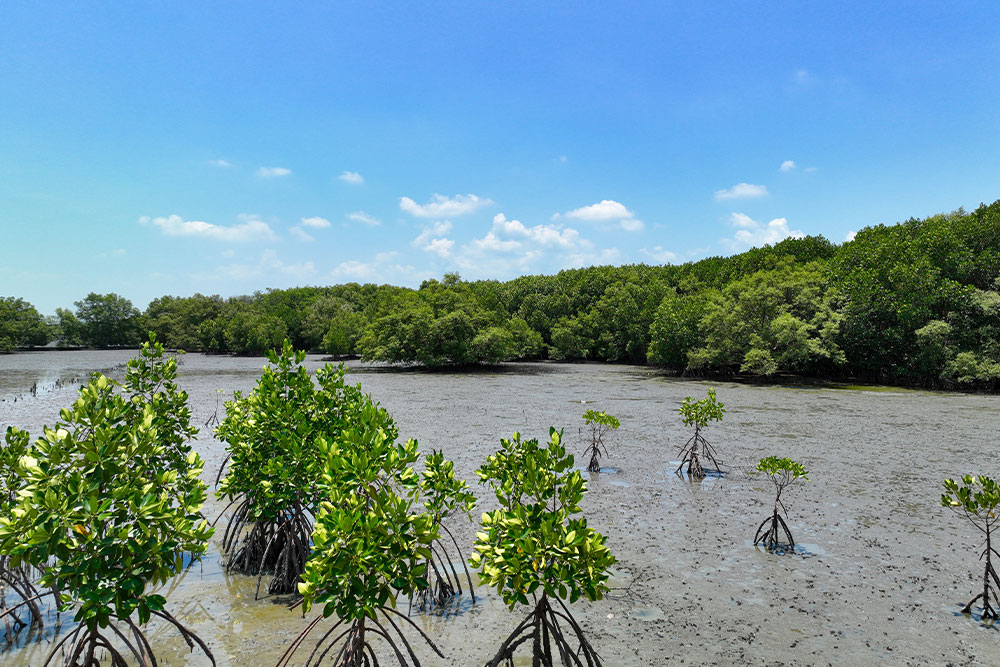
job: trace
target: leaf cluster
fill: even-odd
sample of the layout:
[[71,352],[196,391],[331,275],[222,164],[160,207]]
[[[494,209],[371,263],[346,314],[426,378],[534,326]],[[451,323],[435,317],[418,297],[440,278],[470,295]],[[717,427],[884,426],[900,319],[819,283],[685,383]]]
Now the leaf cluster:
[[345,382],[346,367],[327,365],[317,371],[314,379],[303,365],[305,351],[295,351],[286,339],[280,353],[271,352],[268,356],[271,365],[264,369],[254,389],[246,397],[237,392],[232,401],[226,402],[226,416],[216,430],[216,437],[226,442],[229,454],[228,471],[219,486],[218,495],[231,501],[242,497],[252,498],[251,520],[272,521],[283,512],[296,505],[315,510],[324,498],[321,479],[327,462],[319,440],[339,440],[345,429],[363,424],[384,429],[395,438],[396,429],[389,414],[363,394],[359,386],[351,386]]
[[600,599],[608,589],[606,584],[609,568],[617,561],[605,545],[606,538],[588,526],[585,518],[579,517],[585,484],[580,471],[572,469],[574,460],[561,443],[562,433],[552,428],[548,443],[542,447],[537,439],[524,440],[519,433],[501,441],[501,449],[491,456],[477,472],[481,482],[492,488],[502,508],[481,516],[482,531],[478,532],[470,565],[479,571],[480,582],[495,588],[512,610],[517,604],[529,604],[527,596],[538,592],[572,601],[585,597],[590,600]]
[[471,519],[471,512],[475,509],[477,502],[475,495],[470,491],[467,482],[456,477],[454,471],[454,462],[445,458],[442,452],[434,449],[431,454],[425,456],[425,469],[422,474],[420,485],[425,508],[434,518],[435,522],[439,522],[455,512],[463,513]]
[[324,457],[322,479],[324,497],[315,521],[312,552],[298,588],[304,599],[304,608],[307,612],[313,604],[323,604],[323,616],[335,615],[343,621],[355,621],[368,617],[374,619],[379,608],[395,607],[398,594],[408,594],[427,587],[426,561],[431,555],[429,544],[438,537],[433,518],[429,513],[414,511],[420,482],[412,466],[419,458],[418,443],[412,439],[403,444],[395,443],[395,433],[370,423],[359,423],[344,430],[336,441],[322,439],[319,444]]
[[616,417],[603,411],[599,412],[589,408],[582,416],[586,424],[601,427],[602,432],[606,432],[609,429],[616,429],[620,427],[620,422]]
[[717,401],[715,389],[709,387],[706,398],[696,400],[689,396],[685,397],[679,409],[684,426],[695,425],[699,428],[703,428],[713,421],[720,421],[725,413],[724,404]]
[[964,475],[961,480],[961,484],[953,479],[945,479],[944,484],[945,492],[941,498],[941,504],[947,508],[964,510],[967,516],[978,526],[992,524],[995,519],[996,510],[1000,503],[1000,485],[990,477]]
[[761,459],[756,466],[755,470],[769,475],[773,477],[781,477],[790,482],[800,478],[808,480],[808,472],[800,463],[789,458],[781,458],[774,456],[770,456]]

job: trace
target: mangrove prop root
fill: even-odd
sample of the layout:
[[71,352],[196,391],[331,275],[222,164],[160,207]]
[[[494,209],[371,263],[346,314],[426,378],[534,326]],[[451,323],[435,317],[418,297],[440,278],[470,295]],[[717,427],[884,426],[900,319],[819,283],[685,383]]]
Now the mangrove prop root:
[[8,558],[4,557],[0,559],[0,617],[3,621],[5,634],[8,641],[12,640],[14,635],[26,627],[40,627],[43,623],[43,616],[39,601],[50,594],[57,599],[54,589],[39,591],[33,580],[33,575],[39,574],[26,566],[10,568]]
[[[41,666],[59,665],[63,667],[100,667],[105,664],[114,667],[127,667],[134,665],[157,667],[158,662],[149,642],[141,628],[128,618],[109,625],[105,631],[98,628],[90,629],[82,623],[57,642]],[[164,611],[151,612],[175,627],[192,650],[197,646],[208,658],[212,665],[216,664],[214,656],[205,643],[170,614]],[[111,634],[103,634],[109,629]]]
[[701,457],[703,457],[714,466],[714,472],[722,474],[722,465],[718,462],[714,448],[700,433],[700,427],[696,426],[695,433],[680,450],[678,454],[681,458],[680,464],[675,471],[678,475],[687,464],[687,474],[692,477],[700,479],[706,477],[706,472],[701,462]]
[[533,667],[602,667],[600,657],[586,638],[582,629],[577,623],[564,603],[556,597],[559,608],[554,607],[546,594],[537,599],[535,607],[503,643],[494,658],[486,663],[486,667],[514,667],[517,648],[530,643]]
[[[755,546],[762,546],[770,550],[794,547],[795,543],[789,528],[776,507],[771,517],[766,518],[759,526],[756,532],[754,542]],[[780,530],[788,540],[782,545]]]
[[[318,666],[332,655],[332,662],[328,663],[334,667],[378,667],[380,663],[370,640],[380,636],[390,647],[400,667],[420,667],[420,662],[412,646],[399,624],[393,619],[393,615],[407,622],[410,626],[432,649],[440,658],[445,656],[425,632],[410,619],[391,608],[379,608],[385,624],[377,618],[365,617],[345,625],[345,621],[338,621],[320,637],[304,664],[308,667]],[[287,667],[295,653],[324,618],[321,614],[309,624],[292,642],[278,661],[277,667]]]
[[[1000,556],[991,546],[991,532],[988,525],[986,532],[985,548],[981,555],[979,560],[985,560],[985,565],[983,579],[983,591],[971,599],[960,612],[967,614],[971,614],[972,607],[978,600],[982,600],[982,609],[981,620],[986,621],[993,621],[1000,620],[1000,614],[994,605],[1000,591],[1000,579],[992,563],[992,555]],[[991,593],[993,602],[991,603]]]
[[225,564],[226,569],[258,577],[257,592],[258,597],[265,574],[273,575],[267,589],[268,594],[292,594],[297,592],[297,584],[310,554],[311,546],[312,519],[308,511],[299,504],[279,514],[273,521],[254,521],[250,516],[253,508],[251,499],[244,499],[237,506],[223,536],[223,550],[229,554]]
[[415,607],[418,612],[427,611],[445,606],[463,594],[461,577],[455,565],[456,560],[462,564],[469,591],[475,603],[476,598],[470,572],[457,541],[447,527],[439,522],[437,526],[440,532],[451,539],[457,559],[453,559],[444,539],[439,539],[431,544],[431,557],[427,562],[428,587],[415,593],[410,599],[410,608]]

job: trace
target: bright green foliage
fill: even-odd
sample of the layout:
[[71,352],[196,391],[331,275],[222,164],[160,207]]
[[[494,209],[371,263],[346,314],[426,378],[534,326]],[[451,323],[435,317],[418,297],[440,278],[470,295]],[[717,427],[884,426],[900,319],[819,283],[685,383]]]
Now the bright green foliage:
[[345,431],[338,442],[323,442],[325,458],[323,478],[325,494],[313,533],[314,547],[299,587],[307,611],[314,604],[323,604],[323,616],[336,615],[341,621],[359,621],[366,617],[374,619],[381,607],[395,607],[397,595],[410,593],[427,586],[425,560],[430,557],[429,543],[437,537],[432,516],[413,512],[418,481],[412,467],[419,457],[416,441],[410,440],[402,445],[395,444],[392,434],[382,429],[363,428]]
[[304,365],[305,351],[294,351],[289,341],[285,341],[280,354],[272,352],[267,355],[271,365],[264,368],[254,390],[245,397],[238,392],[232,401],[226,402],[226,417],[216,431],[216,436],[226,442],[230,456],[227,475],[221,481],[217,495],[232,501],[245,495],[254,498],[249,520],[273,520],[284,510],[297,503],[309,508],[317,507],[322,497],[319,483],[327,459],[316,442],[321,438],[336,440],[343,429],[356,420],[382,427],[395,436],[396,430],[388,413],[374,404],[359,388],[345,382],[346,367],[327,365],[316,371],[315,382]]
[[[174,418],[165,417],[163,407],[182,400],[165,378],[170,374],[154,346],[129,372],[147,373],[140,383],[164,384],[159,402],[147,403],[148,395],[124,396],[115,392],[116,383],[96,373],[54,428],[45,428],[44,433],[13,466],[13,473],[20,477],[18,497],[12,512],[0,517],[0,552],[10,555],[13,564],[29,563],[43,572],[39,585],[60,590],[62,609],[77,608],[75,619],[91,630],[106,627],[112,618],[127,619],[136,612],[141,625],[163,608],[164,597],[145,593],[147,587],[165,582],[184,567],[186,554],[201,555],[212,530],[199,513],[206,496],[206,488],[199,478],[203,463],[193,451],[181,457],[178,447],[192,432],[183,413]],[[24,447],[26,435],[11,428],[7,436],[8,446]],[[10,484],[11,472],[7,473],[4,484]]]
[[425,469],[421,476],[420,487],[426,510],[438,522],[457,512],[465,514],[471,519],[471,513],[477,503],[475,496],[469,489],[468,484],[454,475],[454,462],[445,458],[442,452],[435,450],[430,454],[425,456]]
[[550,441],[542,447],[537,439],[523,440],[519,433],[501,441],[501,449],[489,457],[476,474],[493,489],[501,508],[482,515],[482,531],[478,533],[470,563],[479,573],[480,582],[497,589],[506,604],[512,609],[519,604],[530,604],[527,595],[540,594],[575,601],[582,596],[590,600],[600,600],[607,591],[608,570],[617,561],[605,545],[606,538],[588,526],[585,518],[577,516],[581,513],[580,503],[586,490],[581,472],[572,469],[574,457],[566,454],[560,432],[550,428]]
[[600,412],[590,409],[582,417],[586,424],[602,427],[609,429],[616,429],[620,427],[620,423],[617,418],[603,411]]
[[799,463],[788,458],[782,458],[772,456],[760,459],[755,469],[760,472],[773,476],[781,476],[787,478],[790,482],[800,478],[808,479],[808,474],[804,467]]
[[706,398],[696,400],[689,396],[684,399],[679,410],[685,426],[695,425],[698,429],[703,428],[713,421],[721,421],[725,412],[723,403],[717,401],[715,389],[709,387]]
[[961,485],[953,479],[946,479],[944,483],[945,492],[941,498],[941,504],[946,507],[960,509],[964,511],[974,523],[985,525],[986,521],[992,523],[995,519],[996,508],[1000,506],[1000,485],[990,477],[965,475],[961,480]]

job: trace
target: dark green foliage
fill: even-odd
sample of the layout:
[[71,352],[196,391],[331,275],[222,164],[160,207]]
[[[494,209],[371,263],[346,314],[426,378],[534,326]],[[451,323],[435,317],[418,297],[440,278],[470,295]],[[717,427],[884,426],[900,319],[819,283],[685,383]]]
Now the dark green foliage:
[[19,298],[9,297],[0,297],[0,352],[9,351],[20,347],[45,345],[50,340],[50,332],[43,318],[31,304]]
[[510,609],[524,604],[532,610],[502,644],[496,656],[487,664],[492,667],[512,664],[518,647],[530,641],[534,664],[552,667],[557,664],[576,667],[600,665],[601,661],[563,601],[575,602],[581,597],[598,601],[607,591],[608,570],[617,562],[606,546],[604,537],[588,525],[580,506],[586,487],[580,471],[573,469],[574,457],[566,454],[559,431],[550,428],[550,441],[543,447],[537,439],[523,440],[518,433],[501,441],[501,450],[490,456],[477,472],[481,482],[490,485],[501,508],[482,516],[482,531],[478,533],[470,563],[479,573],[480,582],[496,589]]
[[114,293],[104,294],[90,293],[83,300],[75,302],[76,310],[75,317],[79,324],[79,338],[83,344],[90,347],[102,348],[138,345],[143,334],[140,313],[129,300]]

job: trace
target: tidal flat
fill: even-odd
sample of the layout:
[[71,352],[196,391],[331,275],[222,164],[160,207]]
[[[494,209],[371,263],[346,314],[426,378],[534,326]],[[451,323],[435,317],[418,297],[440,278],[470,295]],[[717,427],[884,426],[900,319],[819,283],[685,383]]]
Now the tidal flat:
[[[551,426],[565,429],[565,441],[580,465],[586,444],[581,416],[589,407],[617,415],[622,427],[607,438],[606,472],[590,474],[583,510],[619,560],[609,596],[596,603],[577,602],[572,608],[607,665],[702,664],[719,665],[1000,664],[1000,631],[958,611],[981,585],[980,533],[940,504],[943,478],[972,474],[998,475],[995,436],[1000,429],[1000,400],[997,396],[856,388],[764,386],[670,378],[646,367],[594,364],[509,364],[473,372],[428,372],[351,362],[349,377],[391,412],[403,438],[417,438],[424,453],[438,448],[455,461],[455,472],[471,484],[483,510],[494,508],[495,497],[476,483],[475,470],[512,431],[543,439]],[[168,608],[210,645],[219,665],[273,665],[307,620],[271,599],[255,600],[256,579],[222,571],[219,531],[204,559],[167,585]],[[39,352],[0,356],[0,426],[15,425],[36,434],[57,419],[90,369],[109,369],[113,377],[130,353],[119,351]],[[415,616],[447,655],[444,661],[415,641],[423,665],[473,665],[485,663],[521,618],[522,611],[510,612],[492,592],[480,588],[476,605],[466,600],[446,613]],[[236,390],[250,391],[265,359],[184,354],[178,382],[190,395],[193,423],[201,428]],[[786,492],[788,523],[800,546],[793,553],[775,556],[752,546],[755,526],[770,513],[773,494],[769,481],[746,474],[760,457],[771,455],[794,457],[809,469],[809,479]],[[726,476],[695,482],[674,475],[678,450],[691,435],[676,411],[685,396],[701,397],[713,385],[726,409],[726,417],[703,431],[729,470]],[[71,626],[71,615],[51,616],[40,640],[25,633],[0,653],[0,665],[38,665],[48,654],[54,634]],[[207,664],[166,626],[150,632],[163,665]],[[206,461],[204,479],[212,484],[226,453],[209,428],[202,428],[194,446]],[[449,523],[468,553],[476,527],[461,517]],[[204,513],[213,520],[225,506],[211,496]],[[310,371],[324,364],[320,356],[308,357]]]

